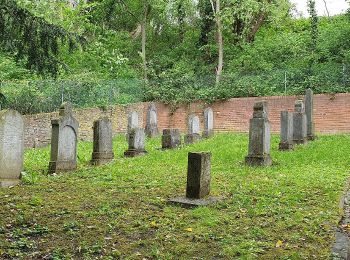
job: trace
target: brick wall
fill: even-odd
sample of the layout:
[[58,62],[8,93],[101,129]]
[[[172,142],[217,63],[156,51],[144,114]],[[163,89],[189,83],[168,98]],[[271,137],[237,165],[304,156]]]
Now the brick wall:
[[[272,96],[274,97],[254,98],[235,98],[225,101],[216,102],[210,105],[214,112],[214,127],[215,131],[229,131],[244,132],[248,131],[249,125],[249,119],[252,115],[254,102],[258,100],[264,99],[268,101],[269,115],[273,132],[278,133],[280,128],[280,111],[285,110],[293,111],[295,100],[304,96]],[[350,94],[344,94],[328,95],[314,95],[314,115],[316,132],[323,133],[350,133]],[[102,116],[108,116],[112,121],[113,129],[114,133],[118,133],[125,132],[127,125],[127,115],[130,111],[135,110],[140,114],[139,122],[143,127],[146,120],[146,116],[148,103],[140,103],[127,106],[116,106],[106,111],[97,108],[85,109],[78,109],[74,111],[74,116],[79,122],[79,140],[92,140],[92,129],[93,121]],[[160,129],[167,128],[178,128],[184,133],[187,128],[187,118],[192,113],[197,114],[200,118],[203,127],[203,111],[207,105],[199,101],[191,104],[181,106],[175,109],[162,103],[156,103],[158,114],[158,125]],[[51,119],[58,118],[58,113],[50,113],[25,116],[26,129],[25,132],[25,139],[26,147],[35,147],[47,145],[50,141],[51,135]]]

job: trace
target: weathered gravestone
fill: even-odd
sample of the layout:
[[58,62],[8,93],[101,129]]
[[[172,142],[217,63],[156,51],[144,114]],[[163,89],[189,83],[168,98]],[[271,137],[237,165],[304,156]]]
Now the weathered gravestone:
[[179,129],[165,129],[163,130],[162,141],[162,148],[165,149],[173,149],[181,145],[181,135]]
[[51,154],[49,166],[49,173],[53,173],[62,172],[73,170],[77,168],[77,143],[78,129],[79,125],[77,120],[72,116],[72,105],[69,103],[63,103],[61,106],[59,111],[60,119],[52,120],[51,122],[52,126],[51,149]]
[[145,134],[144,129],[140,128],[133,128],[129,134],[128,141],[128,150],[124,152],[124,156],[127,157],[133,157],[143,155],[147,153],[147,151],[145,149]]
[[159,132],[157,124],[157,111],[156,107],[154,103],[151,103],[148,108],[147,115],[145,131],[147,136],[153,138],[151,137],[155,137],[159,135]]
[[201,139],[200,132],[200,122],[198,116],[192,115],[189,117],[188,124],[188,133],[189,134],[185,135],[185,144],[190,144],[198,141]]
[[112,130],[112,126],[111,121],[107,118],[100,118],[94,122],[93,131],[93,150],[91,163],[97,165],[101,165],[109,162],[113,160],[114,156],[113,147]]
[[293,150],[294,146],[293,141],[293,115],[291,112],[285,111],[281,111],[281,118],[280,122],[281,126],[280,133],[280,137],[279,150],[285,151],[288,150]]
[[11,110],[4,110],[0,112],[0,187],[6,187],[13,186],[19,183],[20,176],[23,166],[24,138],[24,122],[22,117],[17,111]]
[[272,164],[272,161],[270,155],[270,124],[268,118],[267,105],[267,101],[259,101],[254,104],[253,118],[250,119],[249,140],[249,148],[248,155],[245,159],[246,164],[253,166],[268,166]]
[[307,89],[306,91],[305,100],[305,111],[307,119],[307,139],[310,140],[314,140],[316,136],[315,135],[315,130],[314,121],[313,110],[314,106],[313,105],[313,92],[311,89]]
[[128,118],[127,133],[130,133],[132,129],[138,128],[139,126],[139,120],[138,113],[135,111],[133,111],[128,114]]
[[211,172],[211,152],[190,152],[188,155],[187,185],[186,188],[186,197],[182,197],[171,199],[170,198],[170,202],[174,203],[179,204],[186,207],[205,206],[217,202],[219,198],[212,197],[208,197],[210,192]]
[[303,144],[307,143],[307,118],[305,114],[304,105],[302,100],[297,100],[295,103],[295,112],[293,112],[293,142],[296,144]]
[[213,110],[210,108],[206,108],[204,111],[204,128],[203,137],[206,138],[212,137],[214,133],[213,131],[214,125],[214,117]]

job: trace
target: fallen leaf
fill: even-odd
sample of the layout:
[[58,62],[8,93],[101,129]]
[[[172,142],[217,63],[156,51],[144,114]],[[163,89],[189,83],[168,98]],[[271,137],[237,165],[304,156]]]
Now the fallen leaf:
[[185,231],[190,232],[194,231],[193,230],[192,228],[186,228]]
[[157,223],[154,221],[153,220],[150,224],[150,226],[154,228],[157,227]]
[[279,240],[276,242],[276,248],[278,248],[282,247],[283,243],[283,241]]

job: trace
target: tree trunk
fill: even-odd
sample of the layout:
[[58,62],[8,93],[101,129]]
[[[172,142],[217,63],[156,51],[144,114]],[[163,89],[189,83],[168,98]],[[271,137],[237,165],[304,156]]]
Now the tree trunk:
[[183,4],[182,0],[180,0],[177,7],[178,17],[179,35],[180,41],[183,42],[185,31],[185,21],[184,23],[185,17],[185,13]]
[[220,82],[222,74],[223,66],[223,57],[224,55],[223,44],[222,25],[220,17],[220,0],[217,0],[215,1],[216,3],[214,8],[214,3],[210,0],[212,5],[213,11],[215,15],[215,19],[217,27],[217,34],[218,54],[218,65],[216,69],[216,84],[217,86]]
[[144,80],[147,80],[147,71],[146,52],[146,36],[147,38],[146,31],[147,21],[147,17],[148,9],[146,4],[144,7],[144,15],[143,19],[141,23],[141,38],[142,36],[141,43],[141,54],[143,65]]
[[258,31],[263,24],[265,20],[266,16],[266,14],[265,12],[261,12],[258,17],[255,21],[248,35],[246,40],[250,43],[254,41],[255,36]]

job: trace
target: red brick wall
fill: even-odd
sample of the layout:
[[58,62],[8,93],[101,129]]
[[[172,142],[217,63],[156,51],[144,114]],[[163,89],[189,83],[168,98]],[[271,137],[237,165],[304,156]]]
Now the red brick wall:
[[[214,125],[215,131],[227,131],[246,132],[249,128],[249,119],[252,115],[253,109],[253,105],[255,101],[264,99],[268,101],[269,115],[273,132],[278,133],[280,128],[280,111],[287,110],[293,111],[295,100],[304,96],[274,96],[273,97],[255,98],[235,98],[225,101],[216,102],[210,105],[214,112]],[[314,95],[314,116],[316,132],[323,133],[350,133],[350,94],[338,94],[334,95]],[[148,103],[140,103],[127,106],[116,106],[106,111],[103,111],[97,108],[75,110],[74,115],[79,122],[79,140],[92,140],[92,129],[93,121],[102,116],[108,116],[112,121],[114,133],[125,132],[127,125],[127,116],[128,112],[134,109],[141,115],[139,119],[141,126],[145,124]],[[194,113],[200,117],[202,127],[203,125],[203,111],[207,106],[201,102],[197,102],[186,105],[182,105],[175,109],[171,106],[160,103],[156,103],[158,114],[158,125],[160,129],[167,128],[178,128],[184,133],[187,128],[187,119],[190,114]],[[58,113],[46,113],[48,114],[27,115],[25,118],[26,127],[25,136],[26,147],[31,147],[47,145],[50,141],[51,133],[51,119],[57,118]]]

